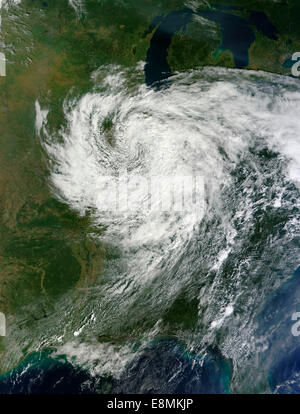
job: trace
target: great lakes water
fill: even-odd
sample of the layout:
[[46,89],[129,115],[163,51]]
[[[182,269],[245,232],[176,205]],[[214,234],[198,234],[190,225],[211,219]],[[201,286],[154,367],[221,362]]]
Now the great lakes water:
[[[150,42],[150,46],[147,53],[145,69],[145,81],[148,86],[160,87],[160,83],[171,76],[172,72],[168,62],[168,49],[171,43],[173,35],[177,33],[181,30],[186,30],[187,24],[191,22],[194,15],[199,15],[220,25],[222,36],[222,40],[216,52],[221,52],[226,50],[230,50],[234,56],[235,67],[241,69],[246,68],[249,64],[249,48],[256,38],[253,26],[265,36],[272,40],[278,40],[278,32],[276,28],[269,19],[266,14],[260,11],[247,11],[249,17],[247,20],[239,16],[222,11],[222,5],[218,9],[202,10],[195,12],[191,9],[187,8],[177,11],[173,11],[165,16],[160,16],[156,17],[145,34],[151,33],[155,30]],[[233,6],[225,8],[225,10],[240,10]]]
[[187,8],[180,11],[173,11],[164,18],[160,17],[155,19],[149,29],[150,30],[159,23],[157,28],[150,42],[150,46],[147,53],[145,72],[146,83],[148,86],[168,78],[171,74],[171,70],[167,61],[168,49],[171,43],[173,35],[181,29],[185,29],[186,25],[191,22],[193,14],[192,10]]

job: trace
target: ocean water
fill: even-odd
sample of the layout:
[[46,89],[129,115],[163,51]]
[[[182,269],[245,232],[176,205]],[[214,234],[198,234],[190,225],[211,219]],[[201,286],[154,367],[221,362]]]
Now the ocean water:
[[70,363],[65,356],[55,357],[51,350],[31,354],[15,369],[0,377],[0,394],[72,394],[129,393],[180,393],[198,394],[205,393],[228,393],[230,381],[232,375],[230,362],[225,360],[216,350],[211,349],[207,350],[205,357],[201,358],[187,352],[182,344],[174,339],[163,338],[154,340],[133,363],[128,365],[119,378],[108,375],[92,375],[88,370]]

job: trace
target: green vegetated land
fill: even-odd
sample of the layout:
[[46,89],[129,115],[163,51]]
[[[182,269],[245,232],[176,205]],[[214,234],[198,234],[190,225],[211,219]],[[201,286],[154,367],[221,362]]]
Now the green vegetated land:
[[[67,293],[76,298],[84,293],[86,288],[99,281],[108,251],[94,235],[99,232],[91,217],[80,217],[65,205],[54,198],[49,183],[48,162],[35,129],[35,102],[38,98],[42,106],[50,109],[48,123],[54,135],[65,122],[62,109],[63,101],[72,88],[73,94],[78,96],[91,89],[91,74],[102,65],[115,64],[128,68],[136,66],[138,62],[145,60],[152,34],[144,35],[154,18],[174,10],[180,10],[189,3],[180,0],[86,0],[83,4],[83,10],[76,12],[66,0],[23,0],[20,5],[2,11],[1,48],[7,59],[7,76],[0,79],[0,310],[7,315],[8,334],[6,338],[1,338],[0,370],[4,371],[27,354],[28,343],[20,350],[14,332],[26,329],[33,332],[36,323],[51,313],[58,298]],[[249,69],[259,69],[288,75],[290,70],[282,67],[283,62],[300,49],[300,1],[242,0],[231,1],[223,0],[214,3],[243,6],[241,10],[230,12],[246,17],[249,9],[264,11],[278,30],[280,38],[274,42],[255,30],[256,40],[251,47]],[[176,34],[169,49],[169,64],[174,72],[195,68],[204,65],[234,66],[231,51],[224,51],[215,56],[221,40],[221,30],[217,24],[194,18],[185,31]],[[194,298],[179,297],[165,315],[165,321],[171,331],[178,326],[190,328],[194,321],[185,315],[191,311],[195,313]],[[15,353],[15,360],[9,362],[5,357],[12,348]],[[175,316],[183,306],[183,311],[179,319]],[[202,7],[207,9],[207,2],[203,2]],[[20,314],[24,319],[20,325]]]

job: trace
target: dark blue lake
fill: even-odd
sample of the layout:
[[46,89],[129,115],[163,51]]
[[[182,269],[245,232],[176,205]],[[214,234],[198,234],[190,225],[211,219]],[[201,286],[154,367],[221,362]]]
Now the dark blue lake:
[[150,27],[148,32],[146,34],[150,32],[158,25],[157,29],[151,39],[149,48],[147,53],[145,69],[145,80],[147,85],[149,86],[166,79],[171,76],[171,70],[167,61],[168,53],[168,49],[171,43],[173,35],[181,29],[184,30],[187,24],[191,22],[193,14],[192,9],[184,9],[180,11],[173,11],[165,17],[160,17],[156,18]]
[[230,50],[234,56],[235,67],[241,69],[246,68],[249,64],[249,48],[256,38],[254,30],[254,27],[265,36],[272,40],[278,40],[278,32],[276,28],[269,19],[266,14],[260,11],[247,11],[248,19],[227,12],[241,9],[239,7],[231,6],[219,6],[213,9],[194,11],[188,8],[177,11],[173,11],[165,16],[159,16],[155,18],[145,35],[154,31],[146,57],[145,74],[145,81],[147,85],[157,88],[161,87],[161,82],[170,77],[172,73],[171,69],[168,63],[168,49],[171,43],[173,35],[181,30],[186,30],[186,26],[191,22],[194,15],[198,15],[215,22],[220,26],[222,35],[222,40],[219,46],[218,51]]
[[222,50],[229,50],[232,52],[234,57],[235,67],[241,69],[247,67],[249,63],[249,48],[256,38],[254,31],[250,26],[247,21],[240,17],[235,15],[217,11],[206,10],[197,13],[207,19],[211,20],[217,23],[221,26],[222,36],[222,41],[219,47]]

